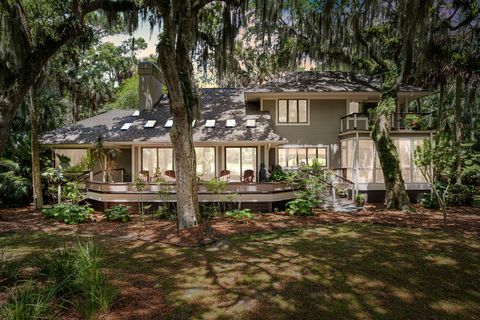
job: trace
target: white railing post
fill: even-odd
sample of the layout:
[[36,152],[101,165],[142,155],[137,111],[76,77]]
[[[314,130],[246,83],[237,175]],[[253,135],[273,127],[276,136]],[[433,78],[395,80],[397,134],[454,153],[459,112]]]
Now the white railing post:
[[341,129],[340,132],[343,132],[343,119],[340,119],[340,125]]
[[357,130],[357,115],[355,112],[354,117],[354,130]]

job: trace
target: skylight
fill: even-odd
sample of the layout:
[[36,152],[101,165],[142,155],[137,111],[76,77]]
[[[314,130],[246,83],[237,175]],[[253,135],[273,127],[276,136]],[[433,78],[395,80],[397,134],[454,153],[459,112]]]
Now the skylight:
[[169,119],[169,121],[168,119],[164,126],[166,128],[171,128],[173,124],[173,119]]
[[156,120],[148,120],[144,126],[144,128],[153,128],[155,126],[156,122]]
[[208,119],[206,122],[205,127],[215,127],[215,124],[216,120],[212,119]]
[[246,124],[247,127],[256,127],[256,120],[254,119],[247,119]]
[[192,127],[194,127],[196,123],[196,120],[193,120],[192,123]]
[[129,129],[132,124],[133,123],[124,123],[122,127],[121,126],[121,130],[124,130],[125,131]]
[[236,120],[234,119],[228,119],[226,122],[226,127],[235,127],[236,125]]
[[133,112],[135,113],[131,114],[133,115],[131,116],[138,117],[140,113],[139,110],[137,110]]

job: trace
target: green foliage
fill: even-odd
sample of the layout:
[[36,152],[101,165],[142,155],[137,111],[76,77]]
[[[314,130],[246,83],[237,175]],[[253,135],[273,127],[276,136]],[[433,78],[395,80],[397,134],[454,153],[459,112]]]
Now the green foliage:
[[363,194],[357,194],[355,197],[355,201],[356,205],[360,207],[364,205],[365,203],[365,195]]
[[94,211],[93,209],[87,206],[82,206],[74,204],[57,204],[49,208],[42,209],[42,212],[45,217],[49,219],[54,219],[62,221],[67,224],[75,224],[87,222],[93,220],[92,214]]
[[408,114],[405,118],[405,128],[411,130],[416,130],[423,129],[428,130],[428,123],[426,118],[422,116],[414,114]]
[[469,185],[476,186],[480,186],[480,141],[476,141],[475,143],[466,143],[462,145],[462,183]]
[[281,168],[280,166],[276,166],[272,171],[270,176],[268,179],[269,182],[287,182],[291,179],[294,174],[293,172],[286,171]]
[[125,80],[118,89],[115,96],[114,100],[110,102],[105,105],[104,110],[136,108],[139,104],[138,84],[139,80],[139,75],[135,74],[134,76]]
[[449,205],[460,206],[465,205],[469,206],[473,205],[473,202],[475,193],[475,189],[471,186],[455,184],[450,188],[446,198]]
[[83,196],[79,189],[78,183],[76,182],[67,182],[64,186],[62,190],[62,198],[66,200],[69,204],[77,205],[82,198]]
[[177,220],[176,213],[175,211],[171,209],[168,205],[160,205],[157,210],[153,211],[152,216],[155,218],[163,219],[172,221],[176,221]]
[[228,211],[226,212],[226,216],[238,220],[245,220],[252,219],[254,216],[252,210],[247,208],[248,209],[239,209]]
[[0,313],[0,318],[5,319],[45,319],[52,316],[53,306],[53,299],[55,292],[55,288],[48,285],[37,285],[30,280],[22,285],[15,287],[13,293],[8,298],[7,302],[1,306]]
[[436,197],[430,193],[421,193],[417,198],[417,203],[421,205],[426,208],[432,209],[436,209],[440,207],[439,206],[438,201]]
[[14,260],[10,259],[6,256],[4,251],[0,251],[0,286],[4,286],[9,284],[13,282],[18,279],[19,274],[20,270],[20,263],[16,260]]
[[313,210],[316,206],[316,204],[310,200],[305,199],[301,198],[298,198],[288,202],[286,206],[286,212],[292,215],[307,216],[315,215]]
[[122,205],[116,205],[116,206],[106,209],[105,208],[104,215],[106,220],[124,222],[130,221],[131,217],[129,213],[129,207]]
[[29,200],[31,183],[29,179],[21,176],[19,164],[11,160],[2,158],[0,160],[0,207],[5,206],[18,206],[25,205]]

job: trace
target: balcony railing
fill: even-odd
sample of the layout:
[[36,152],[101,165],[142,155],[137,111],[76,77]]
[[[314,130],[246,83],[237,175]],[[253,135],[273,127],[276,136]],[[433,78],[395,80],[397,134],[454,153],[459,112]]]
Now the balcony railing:
[[[432,130],[432,113],[409,112],[407,113],[393,113],[391,121],[392,130]],[[372,116],[367,113],[353,113],[340,118],[340,132],[359,131],[369,131],[373,123]]]

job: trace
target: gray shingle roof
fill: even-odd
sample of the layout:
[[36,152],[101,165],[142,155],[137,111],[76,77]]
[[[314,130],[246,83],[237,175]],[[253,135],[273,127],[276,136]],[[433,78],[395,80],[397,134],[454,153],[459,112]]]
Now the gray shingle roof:
[[[163,99],[157,109],[141,111],[138,117],[131,116],[135,110],[113,110],[43,134],[40,139],[41,144],[92,144],[100,134],[106,142],[170,142],[170,128],[163,127],[167,121],[171,117],[167,100]],[[201,119],[197,120],[193,132],[193,141],[278,141],[282,140],[280,136],[274,133],[271,124],[270,116],[265,114],[246,114],[244,95],[244,89],[202,89],[200,99]],[[235,119],[237,125],[233,128],[225,128],[226,119]],[[147,120],[158,120],[154,128],[143,128]],[[207,119],[216,119],[215,128],[206,128],[205,124]],[[247,128],[246,119],[256,119],[256,128]],[[120,129],[126,122],[132,122],[131,127],[127,130]]]
[[[315,71],[305,71],[303,72],[297,72],[289,73],[284,76],[268,82],[260,86],[246,89],[246,92],[293,92],[297,91],[304,92],[375,92],[379,91],[379,79],[365,75],[346,72],[332,71],[321,72]],[[400,86],[400,92],[422,92],[426,90],[421,88],[407,85]]]

